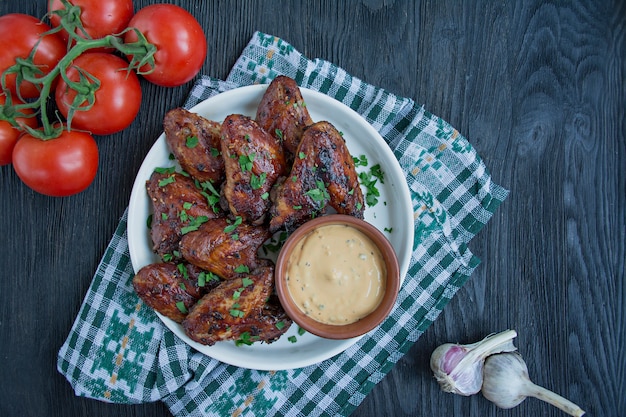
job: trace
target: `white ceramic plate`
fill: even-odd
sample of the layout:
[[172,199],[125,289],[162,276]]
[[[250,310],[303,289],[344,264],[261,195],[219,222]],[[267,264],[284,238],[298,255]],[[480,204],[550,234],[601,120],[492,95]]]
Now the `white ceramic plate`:
[[[413,241],[413,229],[412,204],[404,175],[393,153],[375,129],[353,110],[336,100],[318,92],[302,88],[302,94],[313,121],[329,120],[343,134],[350,152],[354,156],[366,155],[370,166],[379,163],[384,173],[385,182],[377,185],[380,195],[378,205],[366,208],[365,219],[384,232],[391,242],[397,254],[402,280],[408,270]],[[219,342],[213,346],[205,346],[191,340],[184,332],[182,326],[159,314],[164,324],[179,337],[195,349],[211,357],[231,365],[258,370],[280,370],[297,368],[315,364],[342,352],[354,344],[359,338],[344,340],[328,340],[309,334],[299,335],[295,324],[277,341],[271,344],[256,343],[250,346],[237,346],[232,342]],[[156,167],[172,166],[164,134],[161,134],[147,155],[138,173],[131,194],[128,218],[128,239],[131,261],[135,271],[146,265],[160,260],[151,250],[152,246],[146,221],[152,209],[145,187],[146,182]],[[200,103],[190,110],[206,118],[221,122],[228,115],[237,113],[253,117],[267,85],[252,85],[225,92]],[[289,341],[289,336],[296,336],[296,343]],[[367,168],[361,167],[356,170],[361,172]]]

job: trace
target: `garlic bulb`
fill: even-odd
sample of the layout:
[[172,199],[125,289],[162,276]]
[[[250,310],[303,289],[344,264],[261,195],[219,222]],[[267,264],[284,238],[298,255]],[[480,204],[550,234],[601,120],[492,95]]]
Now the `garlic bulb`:
[[486,357],[495,353],[510,352],[517,350],[512,341],[518,334],[513,330],[508,330],[497,334],[491,335],[476,343],[464,345],[447,343],[440,346],[434,350],[431,356],[430,365],[437,381],[443,391],[455,393],[460,395],[469,396],[480,392],[483,381],[483,365]]
[[586,414],[580,407],[566,399],[550,391],[531,382],[528,375],[528,369],[520,354],[515,353],[503,353],[490,356],[486,359],[484,367],[482,392],[483,396],[501,408],[507,409],[515,407],[527,397],[531,396],[547,402],[557,407],[570,415],[579,417]]

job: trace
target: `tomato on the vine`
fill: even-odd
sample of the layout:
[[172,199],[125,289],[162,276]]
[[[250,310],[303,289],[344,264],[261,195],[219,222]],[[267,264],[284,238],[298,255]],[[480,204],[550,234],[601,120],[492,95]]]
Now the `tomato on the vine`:
[[[12,151],[18,139],[22,132],[21,130],[11,125],[8,121],[0,120],[0,166],[10,164],[12,160]],[[38,126],[38,120],[34,117],[19,117],[15,119],[20,125],[35,128]],[[6,96],[0,93],[0,108],[6,103]],[[18,105],[23,103],[16,98],[16,97],[12,97],[12,105]],[[34,114],[33,109],[25,109],[21,112],[28,115]]]
[[[80,19],[83,29],[90,38],[97,39],[109,35],[118,34],[122,32],[127,26],[134,13],[133,0],[68,0],[74,6],[80,7]],[[61,18],[58,14],[52,12],[65,10],[65,6],[61,0],[50,0],[48,9],[52,26],[56,27],[60,26]],[[69,35],[64,28],[60,33],[64,40],[67,42]],[[82,38],[86,37],[79,28],[74,32]]]
[[[73,114],[70,124],[71,128],[86,130],[96,135],[106,135],[122,130],[132,123],[138,113],[141,102],[141,88],[136,72],[128,70],[128,63],[123,59],[109,53],[98,52],[94,53],[85,53],[74,60],[72,65],[67,71],[67,76],[71,81],[78,82],[81,76],[77,67],[99,80],[100,86],[95,92],[95,101],[91,107],[85,110],[87,103],[79,106]],[[74,100],[78,92],[68,87],[65,80],[61,79],[56,87],[55,96],[57,105],[61,113],[67,118]]]
[[[147,80],[158,85],[170,87],[181,85],[191,80],[200,70],[204,62],[207,51],[207,42],[203,29],[195,18],[188,12],[179,6],[168,4],[155,4],[140,9],[129,22],[128,27],[138,29],[146,37],[148,41],[156,46],[157,50],[154,56],[155,63],[153,71],[144,75]],[[128,31],[125,35],[125,42],[135,42],[138,38],[134,31]],[[144,72],[149,70],[149,66],[145,65],[139,69]]]
[[89,134],[84,132],[63,130],[59,137],[47,140],[38,139],[29,134],[24,134],[18,141],[13,151],[13,166],[17,174],[24,183],[34,190],[45,195],[59,197],[73,195],[86,189],[94,180],[98,165],[98,147],[93,137]]
[[[14,13],[0,16],[0,39],[2,39],[2,48],[0,48],[0,74],[16,63],[16,58],[27,58],[37,43],[37,49],[33,59],[34,63],[43,74],[36,75],[39,78],[49,73],[66,53],[66,43],[56,34],[41,35],[52,29],[46,24],[34,17],[24,14]],[[34,98],[39,96],[39,91],[36,86],[29,82],[22,82],[20,86],[20,93],[23,98]],[[16,91],[16,74],[8,74],[6,78],[6,86],[14,96]]]

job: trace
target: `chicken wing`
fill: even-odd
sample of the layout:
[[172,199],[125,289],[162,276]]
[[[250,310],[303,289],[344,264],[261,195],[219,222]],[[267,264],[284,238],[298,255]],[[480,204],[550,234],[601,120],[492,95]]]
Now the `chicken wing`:
[[164,129],[167,144],[183,169],[193,177],[201,182],[210,181],[217,189],[225,177],[224,162],[220,154],[220,133],[221,125],[217,122],[208,120],[197,114],[188,111],[182,108],[176,108],[166,113],[164,120]]
[[193,180],[170,169],[155,171],[146,183],[146,189],[152,203],[153,211],[150,233],[153,244],[153,250],[162,258],[176,259],[175,254],[178,250],[178,244],[182,235],[186,232],[198,227],[202,222],[220,216],[219,207],[211,207],[203,194],[203,190],[198,188]]
[[226,280],[232,279],[243,276],[252,270],[266,263],[257,257],[257,252],[260,247],[271,235],[266,228],[246,224],[239,218],[233,221],[225,218],[208,220],[196,231],[190,232],[181,238],[179,246],[181,256],[189,262],[203,269],[211,272]]
[[352,157],[347,148],[341,135],[331,123],[323,121],[314,124],[304,131],[290,175],[277,185],[272,195],[273,204],[270,210],[271,217],[269,229],[273,233],[281,229],[292,231],[308,220],[325,212],[327,205],[332,207],[336,212],[362,218],[364,211],[363,197]]
[[278,76],[271,82],[263,96],[261,101],[257,109],[256,120],[262,128],[275,137],[281,140],[291,159],[293,159],[305,128],[313,123],[305,104],[299,88],[294,79],[284,76]]
[[[266,303],[273,291],[273,267],[264,267],[257,270],[245,277],[222,282],[218,287],[200,299],[191,309],[182,324],[186,333],[191,339],[206,345],[212,345],[219,341],[240,339],[246,332],[248,337],[254,334],[255,341],[274,341],[277,337],[277,332],[285,331],[288,323],[277,326],[274,322],[274,329],[266,329],[261,325],[263,321],[259,322],[259,317],[265,314]],[[278,318],[280,313],[273,315]]]
[[261,311],[257,314],[246,319],[245,327],[242,328],[243,332],[236,341],[247,344],[259,341],[270,343],[277,340],[288,330],[292,323],[292,319],[288,316],[280,303],[278,298],[274,293],[269,299]]
[[[206,293],[211,289],[217,286],[219,280],[203,278],[199,279],[203,271],[191,265],[168,263],[155,263],[142,267],[133,278],[132,283],[135,291],[142,300],[153,309],[179,323],[183,321],[189,308],[193,305]],[[198,282],[203,283],[201,287]]]
[[221,150],[225,164],[226,180],[222,189],[223,196],[231,213],[235,216],[241,216],[245,221],[255,225],[262,224],[270,205],[269,191],[278,178],[285,173],[286,167],[283,150],[280,142],[270,135],[249,117],[241,115],[229,115],[222,124],[222,135]]

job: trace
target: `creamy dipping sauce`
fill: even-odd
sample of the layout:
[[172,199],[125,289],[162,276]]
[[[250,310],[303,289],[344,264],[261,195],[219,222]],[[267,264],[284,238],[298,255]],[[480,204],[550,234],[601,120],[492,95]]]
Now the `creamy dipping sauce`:
[[301,311],[315,320],[323,323],[337,325],[353,323],[371,313],[380,303],[384,295],[386,283],[386,271],[385,264],[379,249],[366,235],[352,226],[331,224],[316,229],[308,234],[296,245],[287,265],[287,287],[292,298]]

